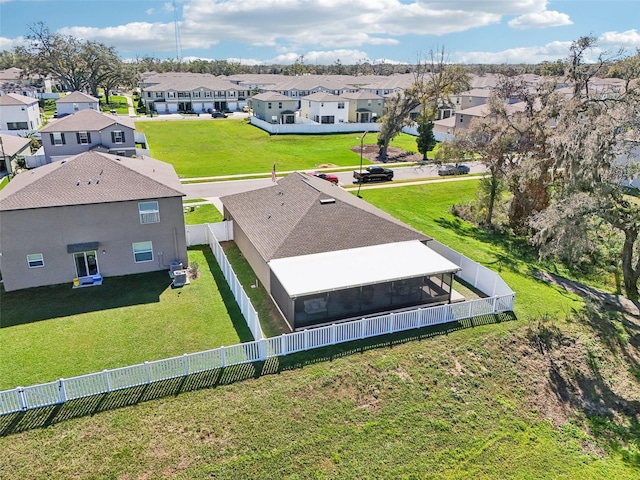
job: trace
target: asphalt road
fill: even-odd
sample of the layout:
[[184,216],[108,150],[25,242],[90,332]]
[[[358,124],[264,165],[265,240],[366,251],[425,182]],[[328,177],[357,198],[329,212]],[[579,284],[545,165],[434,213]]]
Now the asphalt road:
[[[186,194],[186,199],[204,199],[216,203],[218,197],[266,187],[273,185],[273,181],[269,178],[231,180],[184,184],[183,189]],[[451,177],[453,176],[438,177],[436,164],[420,166],[398,167],[393,168],[395,180],[413,181],[454,180],[467,178],[466,175]],[[336,173],[342,187],[354,186],[352,170]],[[376,186],[393,186],[401,182],[378,182],[363,184],[363,188],[370,188]],[[476,163],[467,163],[471,168],[471,173],[480,173],[485,171],[484,165]]]

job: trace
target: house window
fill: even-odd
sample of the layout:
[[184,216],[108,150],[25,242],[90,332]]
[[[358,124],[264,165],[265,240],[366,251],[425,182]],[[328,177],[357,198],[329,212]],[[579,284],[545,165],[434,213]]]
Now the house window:
[[340,109],[344,109],[345,107],[345,103],[343,102],[338,102],[338,107],[336,108]]
[[[146,92],[147,94],[147,98],[151,98],[151,92]],[[156,97],[159,93],[160,92],[156,92]]]
[[193,92],[192,95],[193,98],[199,98],[200,96],[200,92]]
[[463,116],[464,115],[460,115],[460,122],[463,122],[464,121]]
[[112,143],[116,144],[120,144],[125,143],[125,136],[123,131],[115,131],[111,132],[112,142]]
[[58,146],[66,144],[65,137],[64,133],[58,133],[51,133],[50,136],[51,144],[54,145]]
[[372,101],[370,100],[368,100],[367,103],[368,106],[371,106],[372,105]]
[[272,104],[270,101],[268,104],[268,109],[271,109],[272,108]]
[[19,130],[28,129],[28,125],[27,122],[7,122],[8,130]]
[[158,223],[160,222],[158,202],[156,201],[151,201],[149,202],[142,202],[138,203],[140,222],[142,224]]
[[27,260],[29,268],[37,268],[44,267],[43,254],[39,253],[35,254],[28,254],[27,256]]
[[144,242],[137,242],[132,244],[135,263],[140,263],[153,261],[153,247],[151,241]]
[[210,91],[205,91],[205,98],[210,98],[212,96],[212,92]]
[[73,103],[73,109],[74,111],[78,111],[79,109],[79,107],[77,103]]
[[77,139],[77,143],[80,144],[90,144],[91,142],[91,137],[89,132],[78,132],[76,133]]
[[280,109],[284,108],[282,106],[282,102],[279,102],[278,107]]
[[156,92],[156,98],[162,98],[162,92]]

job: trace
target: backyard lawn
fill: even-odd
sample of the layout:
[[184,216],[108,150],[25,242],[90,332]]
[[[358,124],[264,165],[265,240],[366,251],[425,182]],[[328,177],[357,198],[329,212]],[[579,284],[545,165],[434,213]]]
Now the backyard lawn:
[[[274,164],[277,171],[309,170],[324,165],[351,166],[359,164],[359,134],[305,135],[271,135],[243,120],[230,119],[222,121],[152,121],[136,122],[136,129],[146,135],[153,157],[172,164],[180,177],[186,178],[237,174],[270,173]],[[401,133],[391,145],[416,151],[415,138]],[[377,136],[369,133],[365,138],[364,145],[375,145]],[[365,159],[364,164],[372,163]]]
[[200,276],[185,287],[173,289],[167,271],[105,279],[102,286],[72,290],[71,285],[44,287],[0,294],[0,390],[50,381],[63,377],[68,377],[204,350],[251,340],[251,336],[211,252],[206,248],[189,249],[190,264],[198,263]]

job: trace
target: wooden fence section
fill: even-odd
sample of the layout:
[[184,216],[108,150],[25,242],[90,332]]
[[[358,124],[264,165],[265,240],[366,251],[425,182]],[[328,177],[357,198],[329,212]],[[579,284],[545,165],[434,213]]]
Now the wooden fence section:
[[455,322],[466,319],[512,311],[516,295],[498,274],[435,241],[429,242],[429,246],[445,257],[462,267],[458,276],[490,296],[458,303],[392,313],[300,331],[264,339],[257,315],[224,254],[217,238],[229,239],[230,225],[208,224],[190,227],[187,237],[200,243],[207,243],[213,251],[254,336],[254,341],[136,365],[99,372],[28,387],[19,387],[12,390],[0,391],[0,415],[60,404],[72,400],[111,392],[240,364],[262,361],[271,358],[347,342],[414,329]]

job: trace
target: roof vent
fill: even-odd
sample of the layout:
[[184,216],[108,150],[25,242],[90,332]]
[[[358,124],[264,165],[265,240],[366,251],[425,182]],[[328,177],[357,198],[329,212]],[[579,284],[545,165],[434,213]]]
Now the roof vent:
[[324,205],[325,204],[330,204],[335,203],[335,199],[333,198],[323,198],[325,199],[320,199],[320,204]]

